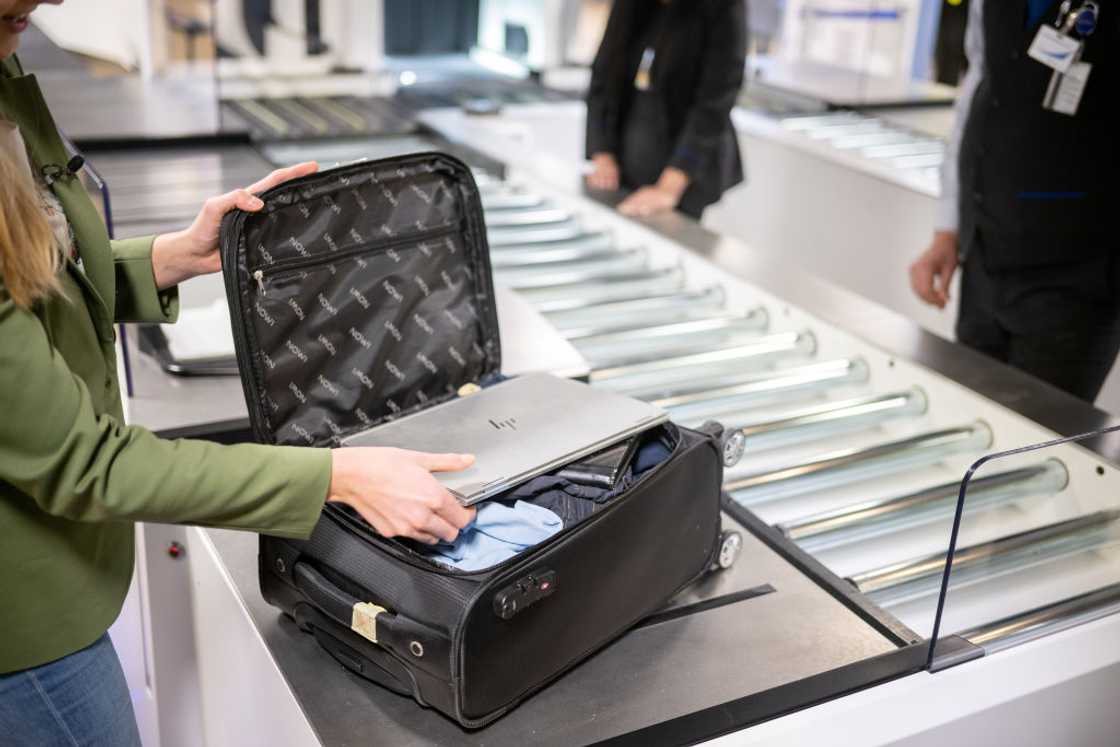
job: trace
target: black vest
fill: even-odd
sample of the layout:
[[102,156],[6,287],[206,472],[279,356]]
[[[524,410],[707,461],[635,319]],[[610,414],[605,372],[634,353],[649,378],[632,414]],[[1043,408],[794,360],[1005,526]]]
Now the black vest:
[[[1118,243],[1114,218],[1120,211],[1120,188],[1120,119],[1117,102],[1120,95],[1120,2],[1102,0],[1097,30],[1086,40],[1082,60],[1093,65],[1077,115],[1071,116],[1041,109],[1052,70],[1026,55],[1038,27],[1026,28],[1026,0],[986,0],[982,13],[985,50],[983,77],[972,102],[959,153],[961,246],[965,254],[978,253],[991,271],[1071,263],[1110,253]],[[1041,21],[1052,25],[1057,14],[1057,0]]]

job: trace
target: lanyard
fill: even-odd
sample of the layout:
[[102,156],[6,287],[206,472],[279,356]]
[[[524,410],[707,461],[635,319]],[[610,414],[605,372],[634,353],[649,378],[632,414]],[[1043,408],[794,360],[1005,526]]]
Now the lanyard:
[[1081,2],[1077,8],[1073,10],[1071,0],[1064,0],[1059,7],[1058,16],[1055,22],[1055,26],[1062,34],[1071,35],[1074,31],[1083,39],[1092,34],[1097,27],[1099,15],[1099,3],[1088,0]]

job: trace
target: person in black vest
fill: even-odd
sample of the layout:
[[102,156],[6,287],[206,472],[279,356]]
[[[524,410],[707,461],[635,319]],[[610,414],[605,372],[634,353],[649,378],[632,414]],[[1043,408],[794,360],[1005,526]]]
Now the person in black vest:
[[699,220],[705,207],[719,200],[723,192],[743,180],[743,168],[730,113],[743,83],[747,35],[745,0],[616,0],[594,63],[587,101],[586,151],[595,168],[588,178],[590,188],[614,191],[621,187],[634,191],[618,207],[626,215],[647,215],[675,208]]
[[[949,287],[959,261],[962,271],[957,337],[963,343],[1020,368],[1083,399],[1094,401],[1120,349],[1120,267],[1110,215],[1117,202],[1116,170],[1120,165],[1120,118],[1116,104],[1120,58],[1120,7],[1118,3],[1046,0],[972,0],[966,41],[970,67],[959,92],[957,119],[942,172],[942,197],[933,243],[910,268],[911,288],[924,301],[942,308],[949,302]],[[1079,59],[1064,77],[1035,57],[1046,59],[1052,64]],[[1031,45],[1040,33],[1045,43]]]

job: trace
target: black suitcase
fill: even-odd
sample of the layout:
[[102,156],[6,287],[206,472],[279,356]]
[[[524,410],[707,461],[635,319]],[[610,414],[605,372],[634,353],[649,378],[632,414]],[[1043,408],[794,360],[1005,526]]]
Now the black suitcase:
[[[343,166],[281,185],[262,195],[266,205],[259,214],[233,212],[222,225],[221,250],[239,363],[254,434],[263,443],[326,446],[384,420],[445,401],[466,384],[499,381],[500,347],[483,210],[472,174],[462,162],[443,154],[417,154]],[[261,537],[259,560],[263,598],[292,617],[341,663],[363,677],[438,710],[469,728],[485,725],[634,625],[714,566],[719,550],[723,449],[718,432],[700,432],[667,424],[651,435],[670,446],[669,456],[598,512],[506,562],[481,572],[463,572],[432,562],[408,542],[384,538],[347,507],[328,504],[309,541]]]

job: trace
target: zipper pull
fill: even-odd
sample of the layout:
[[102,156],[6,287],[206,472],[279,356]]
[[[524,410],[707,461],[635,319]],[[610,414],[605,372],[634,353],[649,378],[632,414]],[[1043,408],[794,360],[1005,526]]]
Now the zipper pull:
[[259,289],[260,295],[265,296],[265,288],[263,280],[264,275],[263,270],[259,269],[253,272],[252,277],[256,280]]

